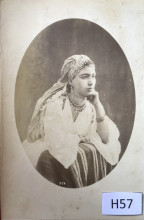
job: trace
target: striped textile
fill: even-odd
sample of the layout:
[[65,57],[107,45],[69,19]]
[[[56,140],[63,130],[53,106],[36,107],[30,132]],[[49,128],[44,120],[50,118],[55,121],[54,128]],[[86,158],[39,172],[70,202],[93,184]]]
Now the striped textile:
[[109,164],[108,164],[101,154],[98,151],[95,146],[91,144],[90,144],[83,143],[79,144],[78,152],[76,161],[67,169],[64,168],[62,164],[61,164],[50,154],[48,150],[43,152],[38,160],[37,169],[39,173],[50,181],[58,185],[63,187],[74,188],[78,188],[88,186],[95,183],[106,176],[113,168],[114,167]]
[[111,169],[112,171],[112,165],[110,169],[110,164],[108,170],[108,164],[101,154],[98,152],[94,145],[83,143],[85,144],[80,144],[79,147],[77,159],[73,165],[76,175],[79,186],[80,187],[82,187],[90,185],[97,182],[98,181],[103,178],[108,174]]

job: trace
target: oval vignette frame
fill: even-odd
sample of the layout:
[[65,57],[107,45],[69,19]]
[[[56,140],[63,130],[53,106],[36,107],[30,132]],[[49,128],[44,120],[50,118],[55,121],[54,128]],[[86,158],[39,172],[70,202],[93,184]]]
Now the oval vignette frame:
[[60,77],[60,71],[64,61],[68,57],[75,54],[84,54],[90,57],[96,65],[97,78],[96,89],[99,93],[100,99],[105,109],[106,113],[116,124],[120,132],[120,141],[122,149],[120,159],[123,155],[126,149],[132,132],[135,114],[135,92],[132,74],[129,64],[125,55],[121,48],[112,36],[108,32],[98,25],[90,21],[82,19],[64,19],[56,22],[47,27],[36,36],[26,51],[21,62],[17,76],[15,88],[15,115],[17,128],[21,142],[25,141],[28,126],[30,122],[35,105],[37,101],[47,89],[49,89]]

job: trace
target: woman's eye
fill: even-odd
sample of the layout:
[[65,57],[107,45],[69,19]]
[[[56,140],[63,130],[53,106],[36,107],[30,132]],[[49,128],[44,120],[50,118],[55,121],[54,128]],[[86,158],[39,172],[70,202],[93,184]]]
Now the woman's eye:
[[97,77],[95,76],[97,75],[88,76],[90,75],[84,75],[80,77],[83,79],[87,79],[92,77],[93,78]]
[[88,78],[88,76],[83,76],[80,78],[84,79]]

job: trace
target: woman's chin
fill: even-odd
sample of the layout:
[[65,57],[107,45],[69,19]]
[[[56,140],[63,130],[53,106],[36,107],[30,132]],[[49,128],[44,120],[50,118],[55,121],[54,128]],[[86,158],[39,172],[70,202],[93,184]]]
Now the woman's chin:
[[93,95],[93,91],[91,90],[92,91],[88,91],[86,96],[88,97],[89,96]]

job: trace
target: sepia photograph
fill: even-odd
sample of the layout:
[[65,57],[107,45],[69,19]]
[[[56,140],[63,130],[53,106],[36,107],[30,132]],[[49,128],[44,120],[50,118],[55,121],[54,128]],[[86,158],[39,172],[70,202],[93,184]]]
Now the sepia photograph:
[[88,186],[96,183],[110,173],[116,166],[119,162],[125,151],[130,138],[133,126],[135,113],[135,94],[132,74],[127,59],[119,45],[110,34],[97,24],[83,19],[67,19],[56,22],[47,27],[38,34],[31,43],[24,55],[20,65],[17,77],[15,89],[15,114],[17,127],[20,138],[25,151],[32,164],[41,175],[49,181],[59,186],[69,188],[79,188]]
[[144,88],[143,84],[144,78],[144,43],[143,39],[144,33],[144,8],[143,0],[67,0],[30,0],[26,1],[12,0],[4,0],[0,2],[1,10],[1,74],[1,123],[1,204],[2,220],[22,219],[69,220],[120,220],[143,219],[142,210],[142,198],[144,191],[144,162],[143,158],[144,152],[144,141],[143,137],[144,125]]

